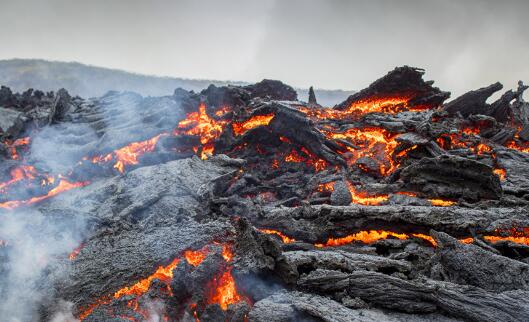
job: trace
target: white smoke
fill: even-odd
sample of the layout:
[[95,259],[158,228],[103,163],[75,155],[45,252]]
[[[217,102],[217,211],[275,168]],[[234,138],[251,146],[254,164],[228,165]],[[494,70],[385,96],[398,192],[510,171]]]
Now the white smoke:
[[69,124],[61,124],[50,127],[46,127],[35,133],[32,137],[31,148],[28,162],[36,166],[41,169],[46,170],[53,174],[64,174],[68,171],[94,148],[97,141],[97,137],[94,130],[88,126],[83,124]]
[[79,320],[75,318],[72,312],[73,307],[73,303],[64,301],[63,301],[59,303],[59,307],[57,311],[53,316],[50,321],[51,322],[78,322]]
[[[61,268],[68,264],[68,255],[80,242],[83,225],[72,221],[61,221],[59,224],[37,211],[16,211],[2,214],[0,222],[0,239],[7,241],[8,245],[0,249],[6,259],[0,266],[2,273],[0,280],[0,317],[3,322],[16,322],[39,321],[39,308],[41,301],[48,297],[50,289],[47,284],[47,275],[52,274],[56,277],[61,275]],[[48,268],[53,267],[53,272]]]

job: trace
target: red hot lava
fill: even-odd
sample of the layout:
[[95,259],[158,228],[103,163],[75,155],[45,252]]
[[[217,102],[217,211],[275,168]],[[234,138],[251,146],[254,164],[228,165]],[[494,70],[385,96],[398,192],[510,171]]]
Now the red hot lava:
[[[109,304],[112,300],[122,298],[126,296],[133,296],[131,308],[138,313],[147,318],[146,313],[139,309],[137,300],[150,289],[152,281],[156,279],[162,281],[166,286],[168,294],[171,294],[170,286],[173,276],[173,271],[182,260],[186,260],[191,265],[195,267],[199,266],[209,253],[209,246],[207,245],[198,250],[186,250],[183,254],[183,258],[175,258],[167,266],[159,266],[154,273],[129,286],[126,286],[118,290],[111,295],[108,295],[94,301],[94,303],[81,311],[78,318],[82,321],[92,313],[94,309],[102,305]],[[239,293],[237,289],[236,283],[232,275],[232,269],[229,265],[233,257],[232,250],[228,244],[222,244],[222,255],[227,265],[225,270],[220,272],[208,283],[207,298],[207,304],[218,304],[223,310],[227,310],[229,305],[242,301],[249,301],[249,299]]]

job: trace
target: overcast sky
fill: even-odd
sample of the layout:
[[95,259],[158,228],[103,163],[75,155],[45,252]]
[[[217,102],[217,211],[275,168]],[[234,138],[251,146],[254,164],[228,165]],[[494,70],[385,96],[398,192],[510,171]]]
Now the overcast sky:
[[211,1],[101,0],[0,0],[0,59],[15,58],[40,58],[62,61],[73,61],[143,73],[178,77],[254,81],[264,78],[274,78],[299,87],[315,86],[321,88],[361,89],[397,65],[409,65],[426,68],[428,79],[434,79],[437,85],[456,94],[492,83],[497,80],[512,88],[518,79],[529,81],[529,0],[389,0],[343,1],[321,0],[257,0]]

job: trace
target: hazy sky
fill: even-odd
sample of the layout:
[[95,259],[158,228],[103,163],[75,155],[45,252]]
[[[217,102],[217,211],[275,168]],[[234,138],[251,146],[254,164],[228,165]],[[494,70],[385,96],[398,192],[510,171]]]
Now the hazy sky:
[[314,85],[321,88],[361,89],[397,65],[409,65],[426,68],[428,79],[434,79],[441,88],[456,93],[487,85],[497,80],[512,88],[518,79],[529,81],[529,0],[389,0],[343,1],[321,0],[257,0],[211,1],[189,0],[178,1],[134,0],[121,1],[101,0],[32,0],[0,0],[0,58],[40,58],[64,61],[74,61],[142,73],[193,78],[255,81],[265,78],[280,79],[292,85],[303,87]]

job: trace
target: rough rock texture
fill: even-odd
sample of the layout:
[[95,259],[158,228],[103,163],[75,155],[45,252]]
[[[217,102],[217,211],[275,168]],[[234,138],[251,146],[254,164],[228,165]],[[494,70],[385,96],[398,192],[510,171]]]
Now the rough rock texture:
[[339,181],[335,183],[333,187],[333,191],[330,198],[330,201],[332,205],[348,205],[350,204],[352,200],[350,192],[348,187],[346,183],[342,181]]
[[151,274],[154,266],[166,264],[189,248],[200,248],[213,239],[223,236],[228,226],[220,220],[201,225],[198,218],[203,211],[200,202],[201,191],[205,191],[205,184],[233,169],[217,166],[214,161],[206,162],[194,158],[170,162],[162,165],[140,168],[122,177],[111,178],[72,192],[60,196],[51,202],[40,205],[37,210],[49,216],[59,213],[87,218],[105,229],[98,229],[97,234],[85,241],[82,249],[65,276],[60,276],[58,294],[81,307],[86,306],[89,302],[124,286],[122,281],[134,281]]
[[398,321],[392,319],[380,311],[372,310],[352,310],[345,307],[334,301],[318,295],[311,295],[298,292],[287,293],[286,292],[273,295],[256,303],[249,316],[250,321],[260,321],[264,322],[269,321],[279,322],[288,321],[384,321]]
[[433,232],[432,234],[436,240],[438,245],[435,257],[431,260],[435,263],[433,269],[437,278],[462,285],[473,285],[490,291],[529,290],[529,265],[521,262],[504,257],[472,244],[468,245],[464,244],[444,233],[440,233]]
[[[474,321],[523,321],[529,318],[529,302],[527,298],[528,292],[522,291],[514,291],[499,293],[491,293],[479,288],[429,280],[408,281],[381,273],[365,271],[357,271],[347,274],[336,274],[334,280],[327,280],[326,285],[333,287],[333,291],[346,290],[349,295],[388,309],[393,309],[410,313],[432,313],[438,311],[445,311],[456,317]],[[300,282],[306,287],[316,288],[322,275],[329,272],[321,271],[316,271],[305,278]],[[328,287],[321,291],[329,292]]]
[[502,189],[498,177],[492,172],[492,168],[482,163],[455,156],[444,155],[434,158],[424,158],[417,162],[403,169],[400,173],[400,178],[405,182],[405,186],[413,191],[418,191],[430,197],[441,197],[458,199],[463,198],[471,200],[488,199],[497,199],[501,197],[502,193]]
[[268,97],[274,100],[297,101],[297,92],[291,87],[279,81],[275,80],[264,79],[262,81],[252,85],[245,86],[244,89],[248,90],[252,98],[259,97],[263,98]]
[[468,116],[472,114],[487,114],[490,108],[486,101],[492,94],[502,89],[503,85],[498,82],[483,88],[466,93],[444,105],[443,109],[452,114],[459,113],[464,117]]
[[383,77],[374,82],[366,88],[352,95],[345,101],[335,106],[335,108],[340,110],[347,109],[352,103],[366,99],[387,96],[392,96],[411,95],[412,99],[408,104],[413,107],[421,105],[434,106],[438,106],[451,95],[449,92],[442,92],[437,88],[431,86],[433,82],[425,82],[422,78],[424,70],[407,66],[396,68]]
[[0,107],[0,131],[10,136],[14,136],[14,137],[18,136],[21,131],[24,127],[24,123],[27,119],[22,112],[19,112],[15,110],[3,108]]
[[[313,96],[310,103],[298,102],[292,88],[278,81],[267,80],[250,86],[211,86],[199,93],[178,89],[170,96],[145,98],[137,94],[110,92],[102,97],[84,100],[61,92],[45,94],[34,90],[15,95],[5,88],[0,89],[0,100],[5,108],[28,119],[20,134],[2,135],[0,171],[0,277],[0,303],[17,303],[32,310],[24,316],[17,316],[0,304],[0,315],[21,320],[49,320],[69,302],[74,317],[84,321],[152,321],[160,317],[169,321],[464,321],[528,321],[529,210],[529,147],[524,130],[529,112],[520,95],[524,87],[507,92],[491,106],[480,104],[491,89],[469,94],[442,107],[448,95],[422,79],[423,70],[401,66],[333,109],[317,106]],[[18,218],[29,218],[30,232],[19,228]],[[47,255],[48,244],[60,249]],[[23,275],[25,281],[14,279],[29,270],[36,273]]]

